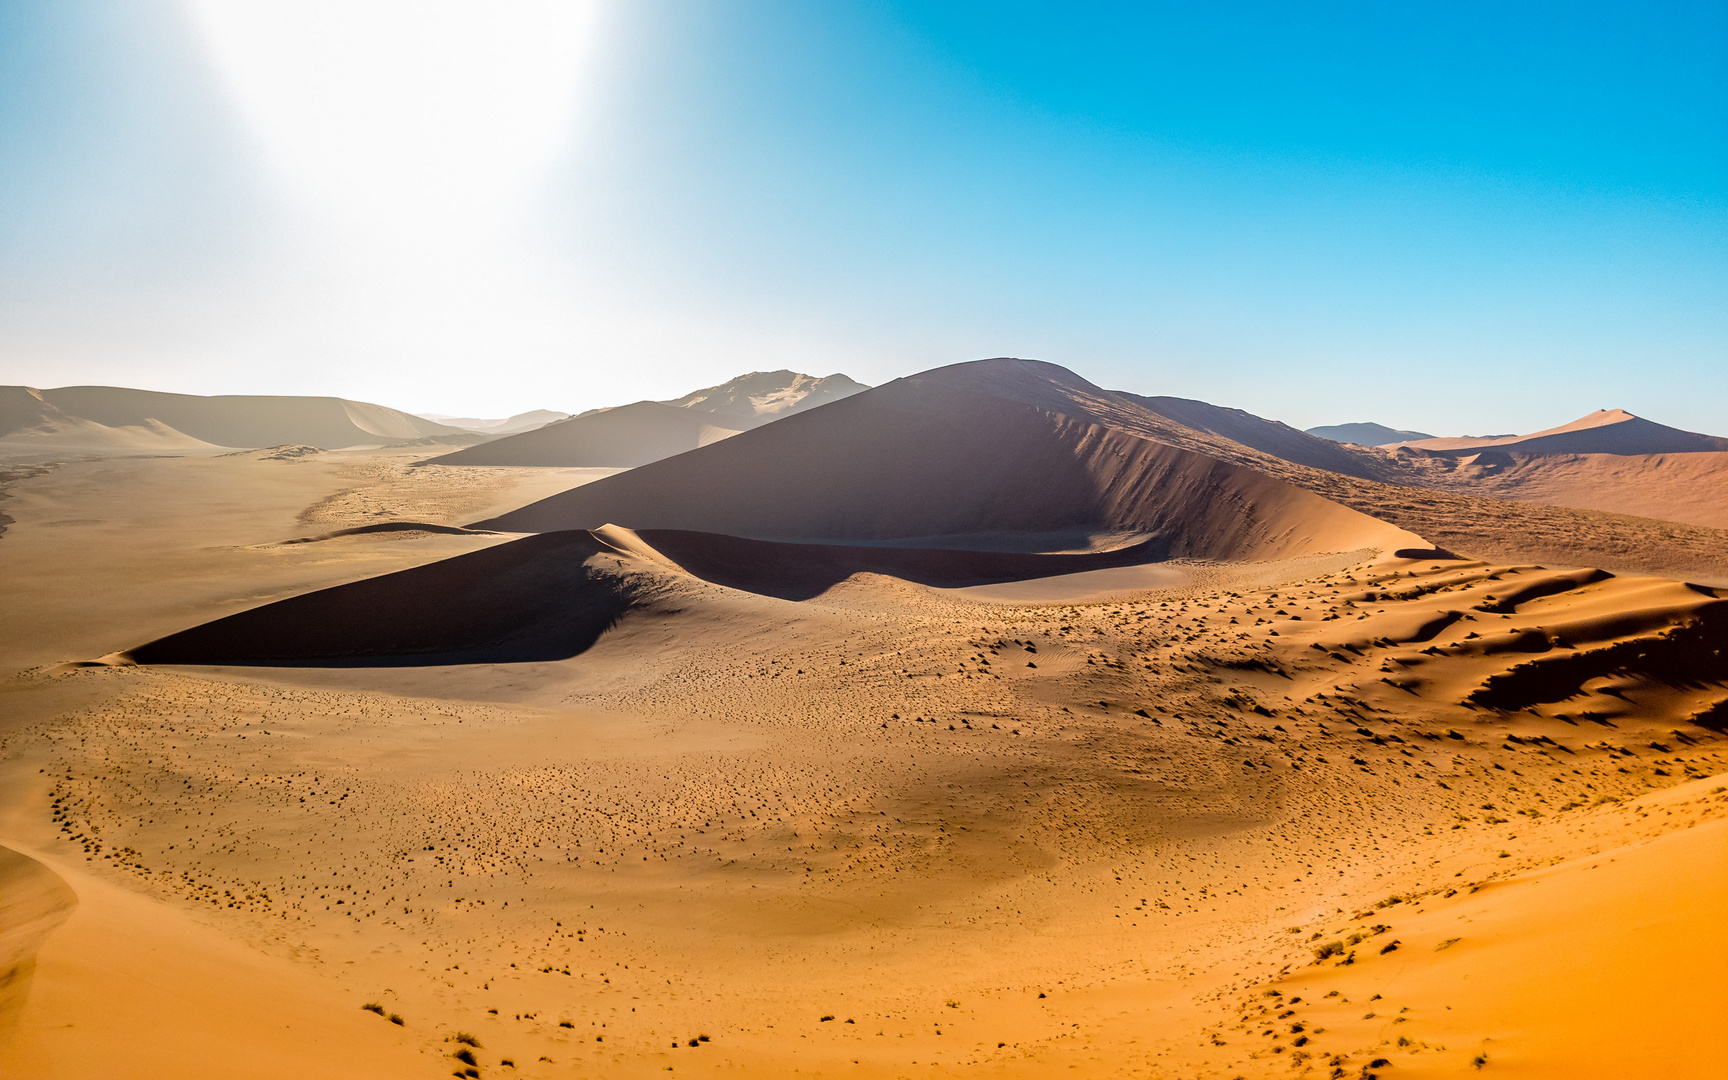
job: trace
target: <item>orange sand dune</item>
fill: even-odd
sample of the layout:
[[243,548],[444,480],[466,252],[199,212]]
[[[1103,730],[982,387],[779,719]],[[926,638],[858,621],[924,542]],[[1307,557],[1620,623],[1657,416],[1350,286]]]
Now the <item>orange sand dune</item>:
[[1527,435],[1427,439],[1389,444],[1433,452],[1457,454],[1490,448],[1513,450],[1528,454],[1659,454],[1720,451],[1728,450],[1728,439],[1684,431],[1643,419],[1623,410],[1614,409],[1598,411],[1564,425]]
[[1410,461],[1423,485],[1495,498],[1580,508],[1728,529],[1728,452],[1703,452],[1648,454],[1580,454],[1511,452],[1492,450]]

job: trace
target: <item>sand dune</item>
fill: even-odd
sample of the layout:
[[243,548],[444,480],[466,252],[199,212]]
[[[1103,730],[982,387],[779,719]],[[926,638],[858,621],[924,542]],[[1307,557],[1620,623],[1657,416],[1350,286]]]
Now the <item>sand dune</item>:
[[76,897],[60,878],[37,860],[0,845],[0,1046],[16,1044],[20,1017],[31,990],[38,950],[57,926],[65,920],[76,904]]
[[1441,455],[1412,462],[1424,486],[1494,498],[1594,510],[1679,522],[1720,530],[1728,528],[1728,452],[1698,452],[1651,454],[1605,454],[1528,453],[1491,449],[1464,454]]
[[1394,443],[1417,450],[1456,455],[1492,448],[1529,454],[1661,454],[1728,451],[1728,438],[1699,434],[1661,425],[1618,409],[1604,409],[1567,424],[1528,435],[1421,439]]
[[357,665],[487,663],[564,659],[584,651],[628,610],[642,602],[641,591],[593,562],[591,557],[611,550],[587,532],[566,532],[541,535],[396,573],[297,596],[165,637],[130,650],[126,659],[149,664]]
[[736,434],[739,428],[724,425],[711,415],[656,402],[640,402],[630,405],[588,413],[432,459],[434,463],[444,465],[483,465],[604,467],[629,468],[689,451]]
[[866,386],[838,373],[823,377],[816,377],[783,369],[770,372],[751,372],[721,385],[703,389],[665,403],[679,407],[715,414],[720,424],[744,429],[799,412],[803,412],[866,390]]
[[1261,474],[1151,440],[1101,422],[1049,377],[1062,368],[994,360],[904,379],[672,459],[653,463],[480,524],[484,528],[517,531],[595,528],[610,521],[637,529],[681,529],[766,539],[922,543],[926,546],[971,546],[951,538],[1020,536],[1025,550],[1060,550],[1096,534],[1131,534],[1150,539],[1157,557],[1269,558],[1309,551],[1428,546],[1420,539]]
[[840,374],[819,378],[783,370],[752,374],[669,401],[645,401],[618,407],[594,410],[489,444],[434,459],[440,464],[601,467],[633,467],[681,454],[770,422],[856,393],[866,388]]
[[492,419],[450,416],[439,414],[416,414],[423,418],[444,425],[490,435],[508,435],[521,433],[569,418],[571,414],[550,410],[541,409],[515,414],[509,417]]
[[[594,528],[605,522],[798,540],[949,543],[937,538],[962,534],[957,546],[986,547],[987,534],[1017,536],[1022,547],[1052,550],[1081,545],[1091,532],[1155,533],[1215,527],[1186,510],[1238,482],[1221,480],[1213,491],[1174,464],[1185,450],[1261,493],[1228,495],[1247,506],[1283,481],[1455,551],[1501,560],[1532,558],[1728,582],[1728,533],[1698,521],[1683,525],[1628,516],[1661,499],[1606,497],[1639,488],[1638,475],[1599,489],[1586,509],[1496,499],[1438,456],[1411,463],[1379,450],[1335,444],[1231,410],[1166,406],[1169,417],[1141,403],[1166,401],[1104,391],[1054,364],[1004,359],[941,367],[679,459],[655,463],[567,497],[557,496],[484,525],[502,529]],[[1171,553],[1235,559],[1255,547],[1246,537],[1197,543],[1172,535]],[[1329,460],[1333,468],[1310,465],[1234,440],[1232,431],[1303,460]],[[1219,516],[1253,531],[1266,523],[1213,502]],[[1706,488],[1675,503],[1712,502]],[[1214,430],[1194,428],[1172,416],[1183,416]],[[1175,524],[1157,518],[1159,505]]]
[[43,391],[21,386],[0,386],[0,443],[12,453],[74,449],[125,451],[166,451],[209,448],[212,444],[186,434],[152,418],[135,418],[133,422],[109,425],[72,414],[45,398]]
[[0,436],[12,442],[53,437],[64,442],[84,441],[99,445],[117,445],[153,437],[162,444],[209,445],[244,448],[302,444],[328,449],[461,434],[458,430],[382,406],[336,398],[279,396],[193,396],[115,387],[81,386],[42,390],[23,387],[0,387]]

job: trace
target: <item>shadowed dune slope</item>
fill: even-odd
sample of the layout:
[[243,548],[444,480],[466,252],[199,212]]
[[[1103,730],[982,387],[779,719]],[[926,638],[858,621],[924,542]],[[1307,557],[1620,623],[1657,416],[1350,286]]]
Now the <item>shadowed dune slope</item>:
[[632,528],[690,530],[766,539],[869,543],[919,540],[932,547],[969,545],[939,542],[946,536],[1126,533],[1147,537],[1160,557],[1227,559],[1270,558],[1312,551],[1427,546],[1415,536],[1263,474],[1145,438],[1090,417],[1065,389],[1090,386],[1059,367],[1020,361],[989,361],[904,379],[692,452],[565,492],[480,525],[507,531],[549,531],[619,523]]
[[[632,535],[654,554],[691,575],[735,589],[793,600],[809,599],[858,573],[874,573],[926,585],[948,588],[1018,581],[1147,563],[1158,558],[1156,545],[1149,541],[1105,551],[1060,554],[824,544],[791,544],[707,533],[673,530],[646,530]],[[602,529],[598,534],[609,539],[614,530]]]
[[232,615],[154,641],[129,651],[130,660],[144,664],[235,664],[265,666],[383,666],[513,662],[561,659],[583,652],[641,599],[630,583],[610,569],[589,562],[594,555],[613,550],[585,531],[540,535],[415,568],[305,594]]
[[429,464],[460,465],[602,467],[629,468],[677,455],[734,435],[743,425],[733,426],[711,414],[658,402],[645,401],[574,417],[432,459]]
[[1339,445],[1336,441],[1322,438],[1290,427],[1282,422],[1266,419],[1239,409],[1221,407],[1197,400],[1169,397],[1145,397],[1123,393],[1119,396],[1192,430],[1217,436],[1289,462],[1346,474],[1372,477],[1378,474],[1364,457]]
[[83,435],[100,435],[100,429],[132,429],[144,431],[165,427],[190,439],[218,446],[245,448],[298,444],[330,449],[456,434],[459,430],[379,405],[331,397],[262,396],[241,395],[208,397],[102,386],[80,386],[41,390],[22,387],[4,387],[0,436],[24,435],[59,425],[75,425]]
[[630,610],[645,607],[670,584],[665,571],[688,575],[734,589],[792,600],[807,600],[859,573],[873,573],[943,588],[1003,582],[1145,563],[1156,557],[1151,542],[1100,552],[1061,554],[788,544],[685,531],[636,532],[610,525],[600,529],[547,533],[423,566],[274,602],[159,639],[130,651],[126,658],[141,664],[227,664],[269,666],[413,666],[565,659],[583,652]]

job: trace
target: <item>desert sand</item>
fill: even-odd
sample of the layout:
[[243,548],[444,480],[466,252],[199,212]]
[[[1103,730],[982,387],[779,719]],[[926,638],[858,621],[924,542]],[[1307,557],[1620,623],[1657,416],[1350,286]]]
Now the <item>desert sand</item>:
[[858,1076],[1706,1076],[1727,1056],[1723,878],[1728,869],[1728,590],[1708,583],[1715,530],[1404,487],[1372,473],[1373,452],[1315,450],[1247,413],[1102,391],[1051,365],[994,362],[892,383],[631,471],[428,464],[439,448],[75,455],[7,470],[0,554],[0,913],[0,1075],[26,1077]]

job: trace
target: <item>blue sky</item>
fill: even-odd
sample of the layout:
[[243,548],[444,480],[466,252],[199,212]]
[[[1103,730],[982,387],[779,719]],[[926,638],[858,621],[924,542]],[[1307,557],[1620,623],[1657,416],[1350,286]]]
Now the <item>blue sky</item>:
[[[307,188],[308,164],[294,161],[198,5],[154,0],[0,1],[0,382],[112,382],[197,392],[339,393],[417,410],[496,414],[543,406],[573,409],[676,394],[751,369],[841,370],[873,383],[943,363],[1002,354],[1051,359],[1109,387],[1203,398],[1306,426],[1363,419],[1451,434],[1543,428],[1599,407],[1621,407],[1675,425],[1722,433],[1728,413],[1728,10],[1721,5],[1218,5],[600,1],[568,66],[568,109],[544,117],[545,154],[522,154],[506,214],[488,179],[400,194],[417,211],[386,230],[355,215],[377,205]],[[355,38],[391,86],[397,35]],[[429,186],[428,169],[384,166],[369,182]],[[549,95],[486,98],[501,124]],[[471,128],[444,161],[492,160]],[[420,64],[431,100],[449,108],[441,69]],[[492,69],[439,53],[479,89]]]

